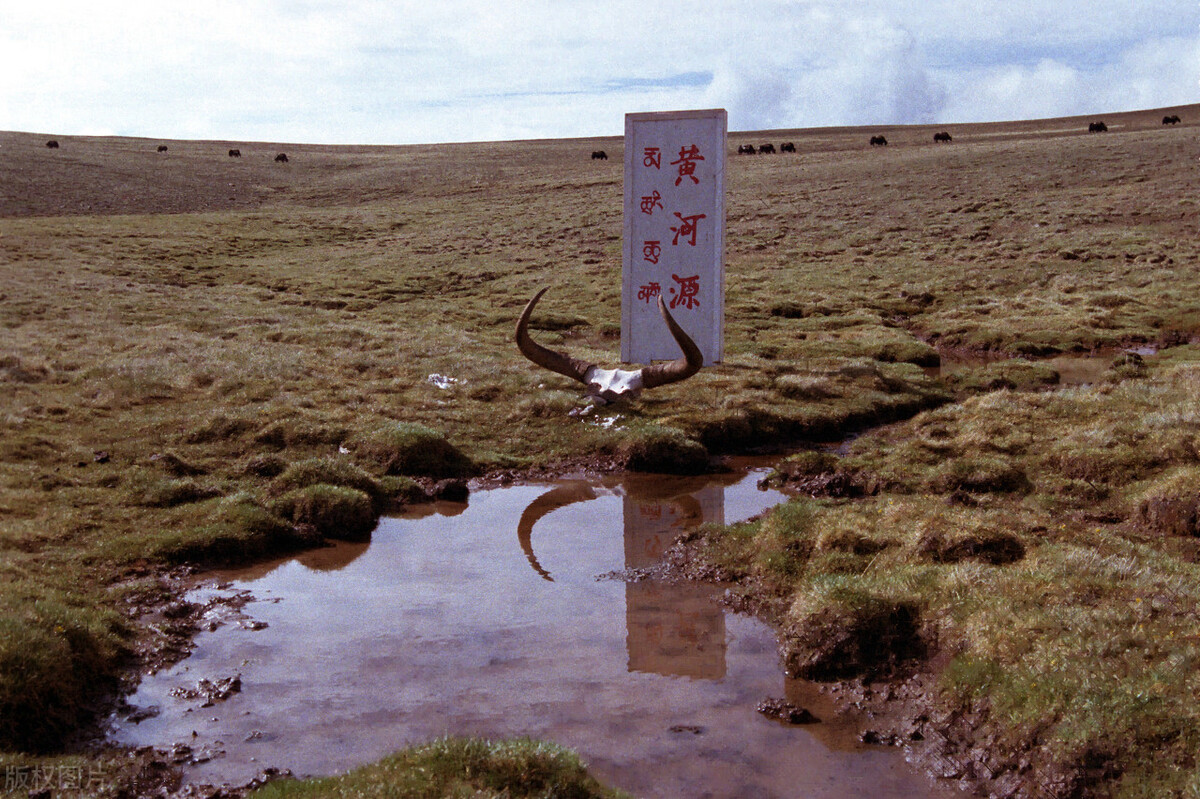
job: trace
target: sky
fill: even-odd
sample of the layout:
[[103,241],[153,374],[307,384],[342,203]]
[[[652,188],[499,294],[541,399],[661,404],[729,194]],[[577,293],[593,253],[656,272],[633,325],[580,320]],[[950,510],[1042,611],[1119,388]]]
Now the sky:
[[979,122],[1107,113],[1200,102],[1200,0],[858,0],[778,2],[716,2],[669,0],[420,0],[154,0],[0,0],[0,130],[56,134],[343,144],[398,144],[622,135],[626,112],[727,108],[730,131],[831,126]]

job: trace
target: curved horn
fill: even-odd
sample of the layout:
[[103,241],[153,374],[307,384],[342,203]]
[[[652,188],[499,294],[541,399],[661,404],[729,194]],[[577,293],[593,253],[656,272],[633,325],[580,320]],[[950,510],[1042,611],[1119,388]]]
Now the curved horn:
[[683,351],[683,357],[670,362],[657,364],[645,367],[642,371],[643,386],[647,389],[685,380],[698,372],[703,365],[703,356],[696,344],[671,316],[661,295],[658,298],[658,307],[672,335]]
[[548,349],[536,343],[530,338],[527,328],[534,306],[549,287],[544,287],[527,304],[517,323],[515,335],[516,344],[523,355],[537,365],[584,383],[586,373],[595,365]]

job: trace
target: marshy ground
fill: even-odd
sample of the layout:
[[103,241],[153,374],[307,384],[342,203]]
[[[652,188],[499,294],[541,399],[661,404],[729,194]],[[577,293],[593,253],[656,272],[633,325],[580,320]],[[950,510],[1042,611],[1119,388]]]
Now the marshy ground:
[[[726,362],[627,407],[582,414],[578,387],[523,360],[509,340],[519,310],[540,286],[553,285],[532,321],[538,341],[608,365],[618,359],[622,142],[606,139],[368,148],[205,142],[58,137],[0,132],[0,742],[3,764],[87,762],[60,754],[158,634],[136,623],[136,612],[171,598],[162,576],[175,567],[236,562],[368,532],[381,511],[428,495],[440,481],[598,468],[699,470],[718,454],[837,437],[882,422],[898,422],[859,438],[846,456],[808,456],[781,466],[779,478],[810,494],[754,523],[705,532],[690,548],[781,623],[793,671],[824,679],[887,680],[914,703],[924,736],[945,739],[934,767],[1004,796],[1198,794],[1196,563],[1200,518],[1200,353],[1190,343],[1200,330],[1200,222],[1194,190],[1200,166],[1200,107],[1179,108],[1182,125],[1161,126],[1162,111],[1105,115],[1108,132],[1088,134],[1086,118],[952,127],[953,143],[933,143],[934,128],[829,129],[729,135]],[[1027,358],[1136,345],[1162,347],[1155,358],[1116,357],[1101,383],[1054,391],[1054,370]],[[938,377],[925,370],[945,353],[989,355],[976,366]],[[738,144],[794,141],[796,154],[735,155]]]

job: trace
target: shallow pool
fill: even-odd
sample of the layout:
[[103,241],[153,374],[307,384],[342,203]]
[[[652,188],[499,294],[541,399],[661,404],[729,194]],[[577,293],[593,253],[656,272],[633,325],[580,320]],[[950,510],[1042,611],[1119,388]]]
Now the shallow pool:
[[[682,529],[703,522],[731,522],[752,516],[782,500],[782,495],[755,489],[766,469],[750,467],[731,474],[692,479],[642,475],[516,486],[475,492],[467,505],[443,505],[382,521],[369,544],[344,544],[235,572],[211,575],[190,598],[249,591],[254,597],[243,613],[199,634],[191,658],[144,680],[129,702],[156,714],[135,723],[125,717],[112,721],[116,741],[189,751],[188,780],[218,784],[244,782],[269,765],[300,775],[322,775],[347,770],[410,744],[445,734],[546,739],[575,748],[596,776],[641,797],[934,797],[959,795],[911,771],[898,750],[859,744],[853,722],[836,718],[816,687],[784,677],[773,631],[754,619],[722,609],[716,587],[600,577],[654,563]],[[756,712],[759,701],[784,697],[813,711],[822,722],[790,727]],[[241,690],[205,693],[204,686],[230,685],[237,676]]]

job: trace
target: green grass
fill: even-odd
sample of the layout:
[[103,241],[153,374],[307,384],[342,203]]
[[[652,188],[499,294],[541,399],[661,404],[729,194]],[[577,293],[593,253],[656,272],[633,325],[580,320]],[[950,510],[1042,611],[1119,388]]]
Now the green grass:
[[337,797],[347,799],[354,797],[391,797],[395,799],[447,799],[451,797],[499,799],[616,799],[626,795],[604,787],[590,777],[576,755],[558,746],[529,740],[489,741],[447,738],[405,750],[342,776],[302,781],[277,781],[252,793],[256,799]]
[[[806,452],[781,468],[775,480],[810,486],[813,472],[871,474],[879,494],[853,500],[794,500],[751,524],[708,530],[699,545],[703,554],[740,582],[743,593],[771,600],[787,641],[790,670],[821,679],[884,676],[944,659],[926,712],[944,719],[971,716],[974,740],[990,740],[995,772],[1016,771],[1024,760],[1030,784],[1045,775],[1064,774],[1087,795],[1144,796],[1150,784],[1163,795],[1184,796],[1195,790],[1200,714],[1193,701],[1200,686],[1200,628],[1192,610],[1200,601],[1198,518],[1200,458],[1194,446],[1198,428],[1183,421],[1195,412],[1199,366],[1182,350],[1138,379],[1049,393],[993,392],[920,414],[911,420],[860,438],[841,460]],[[1089,764],[1105,765],[1099,778]]]

